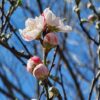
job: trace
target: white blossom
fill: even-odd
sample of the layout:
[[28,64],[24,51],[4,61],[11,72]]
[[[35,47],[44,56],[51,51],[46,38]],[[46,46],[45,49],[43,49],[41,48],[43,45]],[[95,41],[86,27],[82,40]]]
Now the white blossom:
[[68,32],[72,30],[71,26],[65,25],[64,24],[62,20],[61,21],[60,17],[56,17],[56,15],[48,8],[46,8],[43,13],[43,15],[47,25],[55,28],[53,29],[56,29],[56,32]]
[[44,21],[43,16],[39,16],[39,17],[34,18],[36,19],[29,18],[26,20],[25,25],[25,29],[21,30],[21,28],[19,31],[23,39],[27,41],[30,41],[40,38],[41,34],[42,30],[43,32],[44,24],[43,26]]

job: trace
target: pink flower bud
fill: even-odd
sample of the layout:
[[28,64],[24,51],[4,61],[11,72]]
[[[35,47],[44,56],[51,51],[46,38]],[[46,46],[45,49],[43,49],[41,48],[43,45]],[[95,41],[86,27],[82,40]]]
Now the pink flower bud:
[[46,36],[44,37],[43,44],[44,48],[49,49],[50,49],[58,45],[58,36],[57,38],[56,34],[52,33],[50,33],[46,34]]
[[48,77],[49,73],[49,71],[47,67],[43,64],[40,64],[36,66],[33,71],[33,74],[37,79],[42,80],[46,79]]
[[34,56],[30,58],[27,62],[27,72],[28,70],[31,74],[32,73],[34,68],[35,68],[35,66],[43,62],[41,60],[38,56]]
[[97,19],[96,15],[90,15],[89,14],[88,19],[89,22],[93,22]]

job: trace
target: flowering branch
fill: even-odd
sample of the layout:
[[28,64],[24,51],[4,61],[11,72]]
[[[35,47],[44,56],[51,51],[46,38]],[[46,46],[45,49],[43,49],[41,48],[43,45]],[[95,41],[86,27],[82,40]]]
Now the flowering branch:
[[52,65],[51,63],[49,74],[54,66],[54,62],[56,57],[58,46],[57,46],[55,50],[52,62]]
[[[67,25],[65,26],[63,22],[60,18],[55,16],[53,12],[48,8],[46,8],[43,13],[43,14],[38,17],[34,18],[36,19],[29,18],[26,20],[25,25],[26,26],[24,30],[20,29],[19,31],[23,39],[27,41],[38,40],[39,40],[43,48],[43,63],[42,61],[38,56],[34,56],[29,59],[27,63],[27,70],[32,74],[39,80],[42,81],[43,85],[45,89],[47,100],[51,99],[52,98],[58,96],[56,97],[61,98],[60,94],[56,88],[54,87],[50,87],[49,94],[48,91],[48,84],[49,86],[48,81],[51,84],[49,80],[48,79],[50,73],[52,69],[53,65],[56,55],[58,47],[57,44],[58,46],[58,39],[55,33],[53,32],[62,32],[71,31],[71,27]],[[48,55],[48,54],[52,48],[54,48],[55,46],[56,48],[53,58],[52,63],[50,68],[50,72],[48,69],[46,60]],[[51,19],[50,17],[51,14]]]
[[[90,2],[89,6],[90,4],[89,9],[90,7],[97,16],[96,28],[98,32],[98,41],[99,39],[97,52],[98,56],[98,72],[94,78],[91,85],[91,88],[88,100],[91,100],[93,90],[95,86],[95,85],[99,79],[100,75],[100,15],[96,10],[95,6],[93,4],[92,0],[89,0]],[[98,100],[100,99],[100,87],[98,86],[98,92],[99,92],[98,95]],[[90,19],[92,20],[93,18],[91,17]],[[100,84],[98,84],[99,86]],[[94,21],[95,20],[93,20],[93,21]]]
[[78,16],[79,22],[80,20],[80,25],[83,31],[87,36],[90,40],[92,40],[98,47],[99,44],[96,40],[91,37],[90,34],[86,29],[83,24],[85,23],[82,23],[80,14],[80,10],[78,6],[79,6],[79,3],[77,6],[77,2],[76,1],[78,0],[75,0],[76,4],[76,8],[74,9],[76,12]]
[[[48,85],[45,79],[44,84],[44,85],[46,92],[47,100],[49,100],[48,87]],[[46,65],[46,63],[47,53],[45,52],[45,48],[44,51],[44,65]]]
[[100,21],[100,16],[98,12],[96,10],[95,6],[93,4],[92,0],[89,0],[91,5],[91,8],[96,15],[97,15],[99,19]]

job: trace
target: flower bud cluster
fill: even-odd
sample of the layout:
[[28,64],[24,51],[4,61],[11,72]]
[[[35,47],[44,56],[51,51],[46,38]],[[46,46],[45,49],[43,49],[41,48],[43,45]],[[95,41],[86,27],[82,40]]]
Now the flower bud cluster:
[[41,59],[37,56],[34,56],[30,58],[27,62],[27,71],[34,75],[37,79],[42,80],[46,79],[48,77],[49,73],[49,71],[47,67],[42,63]]

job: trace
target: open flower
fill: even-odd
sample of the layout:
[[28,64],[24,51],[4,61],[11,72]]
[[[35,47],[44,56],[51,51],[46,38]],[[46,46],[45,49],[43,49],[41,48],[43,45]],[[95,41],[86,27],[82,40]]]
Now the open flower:
[[64,25],[63,21],[59,18],[61,17],[56,17],[56,15],[48,8],[46,8],[43,13],[42,16],[44,17],[45,21],[45,22],[47,25],[51,33],[52,32],[68,32],[72,30],[73,29],[69,26],[68,25]]
[[49,71],[47,67],[43,64],[40,64],[36,66],[33,71],[33,74],[37,79],[42,80],[46,79],[48,77],[49,73]]
[[43,22],[44,24],[44,20],[43,16],[39,16],[39,17],[34,18],[36,19],[29,18],[26,20],[25,25],[26,28],[22,30],[20,29],[19,31],[23,39],[27,41],[33,41],[31,40],[39,39],[41,35],[42,30],[43,31],[44,26]]
[[49,34],[46,34],[43,40],[43,44],[44,48],[46,48],[48,50],[58,45],[58,38],[56,34],[52,33],[47,33]]
[[41,60],[38,56],[34,56],[30,58],[27,62],[27,72],[28,70],[31,74],[33,71],[33,70],[36,66],[37,65],[43,62]]
[[43,13],[43,14],[38,17],[34,18],[36,19],[29,18],[26,20],[25,25],[25,29],[22,30],[21,28],[19,31],[23,39],[27,41],[31,41],[33,40],[40,39],[41,35],[42,32],[46,30],[44,29],[48,29],[49,32],[68,32],[72,30],[72,28],[70,26],[66,25],[64,25],[63,21],[59,18],[61,17],[56,17],[56,15],[48,8],[46,8]]

